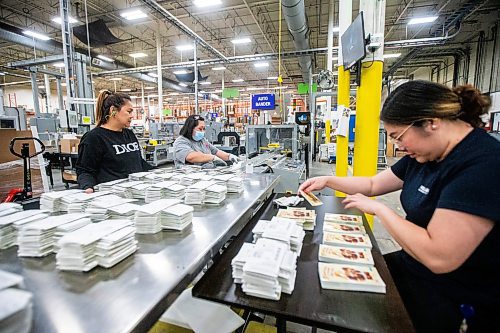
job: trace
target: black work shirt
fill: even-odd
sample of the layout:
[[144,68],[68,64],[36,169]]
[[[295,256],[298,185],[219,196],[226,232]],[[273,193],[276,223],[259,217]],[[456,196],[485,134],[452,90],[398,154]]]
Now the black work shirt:
[[78,150],[78,159],[76,165],[79,186],[83,189],[91,188],[97,184],[119,179],[127,178],[130,173],[145,171],[155,168],[143,160],[138,141],[134,133],[129,129],[124,129],[121,131],[114,131],[101,127],[97,127],[88,132],[82,137]]
[[[407,268],[418,277],[431,280],[436,283],[436,291],[444,292],[452,299],[458,302],[481,306],[500,305],[500,285],[498,281],[500,273],[500,142],[481,129],[474,129],[455,147],[443,161],[420,163],[408,156],[404,157],[392,167],[393,174],[404,181],[401,197],[401,203],[407,215],[406,219],[422,227],[426,228],[437,208],[459,211],[486,218],[494,222],[494,227],[465,262],[455,271],[444,274],[435,274],[406,253]],[[449,221],[450,228],[449,233],[453,233],[453,221]]]

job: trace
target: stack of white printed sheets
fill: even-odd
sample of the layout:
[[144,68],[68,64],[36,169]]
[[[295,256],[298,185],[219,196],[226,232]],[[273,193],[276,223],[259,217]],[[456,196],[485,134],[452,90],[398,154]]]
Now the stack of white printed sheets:
[[201,181],[188,187],[185,191],[185,199],[184,197],[185,204],[192,205],[200,205],[204,202],[205,196],[205,189],[211,186],[216,184],[212,181]]
[[181,202],[177,199],[160,199],[142,206],[137,209],[135,213],[134,220],[137,231],[137,233],[142,234],[150,234],[159,232],[162,228],[161,219],[160,220],[161,211]]
[[57,227],[88,216],[82,213],[71,213],[73,214],[68,214],[56,216],[50,216],[44,219],[23,225],[20,229],[18,235],[18,243],[19,247],[18,252],[18,256],[23,257],[43,257],[53,252],[54,242],[54,235]]
[[[169,198],[166,196],[176,192],[169,189],[173,187],[178,188],[180,187],[183,191],[185,187],[177,184],[175,181],[162,181],[151,185],[146,190],[145,199],[145,203],[149,203],[160,199]],[[184,194],[182,191],[182,196]],[[179,193],[176,194],[179,195]]]
[[68,190],[62,191],[47,192],[42,194],[40,198],[40,209],[46,209],[52,212],[58,212],[63,211],[61,208],[61,199],[67,196],[73,195],[74,194],[81,193],[84,191],[77,189],[72,189]]
[[60,239],[67,234],[85,226],[93,222],[90,218],[86,217],[87,218],[83,218],[58,226],[55,231],[53,239],[54,243],[53,252],[57,253],[59,251],[58,244],[59,239]]
[[0,271],[0,332],[5,333],[26,333],[31,332],[32,319],[33,315],[32,305],[33,299],[33,295],[29,292],[16,288],[22,288],[24,284],[22,276],[4,271]]
[[56,256],[56,267],[61,270],[84,271],[88,271],[98,265],[105,267],[110,267],[136,251],[137,247],[137,243],[134,237],[135,229],[130,220],[107,220],[102,222],[89,224],[66,235],[59,240],[58,245],[60,249]]
[[131,198],[131,193],[128,189],[134,186],[144,183],[143,181],[125,181],[127,182],[123,182],[113,185],[112,187],[112,191],[116,194],[125,198],[127,198],[128,194]]
[[258,222],[252,231],[254,236],[254,242],[261,238],[273,239],[284,243],[294,252],[298,255],[300,255],[305,235],[304,230],[296,224],[294,220],[283,218],[273,217],[271,221],[265,220],[259,220]]
[[194,208],[191,206],[183,204],[176,204],[165,209],[161,211],[160,218],[160,222],[163,229],[181,231],[188,227],[192,223]]
[[227,186],[227,182],[230,181],[228,180],[234,177],[234,175],[230,174],[225,174],[221,175],[217,175],[213,176],[213,179],[217,184]]
[[120,179],[107,182],[99,184],[95,186],[95,189],[101,191],[108,191],[113,190],[113,186],[120,183],[125,182],[129,179],[125,178],[124,179]]
[[243,192],[244,188],[243,182],[243,178],[239,177],[234,177],[233,175],[227,182],[227,188],[229,193],[239,193]]
[[90,202],[85,210],[85,214],[86,212],[92,220],[94,222],[102,221],[110,218],[110,214],[108,213],[108,209],[119,205],[132,202],[137,201],[136,199],[129,199],[123,198],[114,194],[107,194],[109,195],[102,196],[95,199]]
[[77,213],[84,212],[90,202],[95,199],[101,196],[113,193],[110,191],[97,191],[99,192],[87,193],[84,192],[72,194],[61,198],[60,209],[61,211],[71,213]]
[[49,216],[48,210],[37,210],[17,211],[16,209],[16,213],[11,214],[0,218],[0,249],[5,249],[10,247],[16,244],[17,235],[17,231],[18,227],[28,223],[43,219]]
[[223,202],[225,200],[227,191],[227,187],[224,185],[222,185],[215,184],[210,186],[205,189],[205,194],[204,203],[211,204],[219,204]]
[[23,210],[22,205],[18,204],[19,203],[8,202],[6,203],[0,203],[0,217],[12,214]]
[[136,210],[140,208],[141,206],[133,203],[127,202],[129,203],[124,203],[114,206],[108,208],[108,212],[110,220],[111,219],[129,219],[133,221]]
[[316,224],[316,214],[314,210],[308,210],[303,207],[299,208],[293,207],[289,207],[286,209],[279,209],[277,217],[284,218],[292,219],[300,226],[307,231],[313,231]]
[[147,176],[153,173],[151,172],[138,172],[130,174],[129,175],[128,177],[129,181],[137,181],[144,180],[146,176]]
[[144,200],[146,195],[147,190],[153,185],[149,183],[141,183],[143,184],[138,184],[131,187],[127,189],[126,198],[140,199]]

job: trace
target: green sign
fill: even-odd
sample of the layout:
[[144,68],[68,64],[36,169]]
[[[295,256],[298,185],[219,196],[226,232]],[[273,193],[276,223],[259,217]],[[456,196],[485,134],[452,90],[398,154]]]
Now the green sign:
[[163,112],[163,116],[172,116],[172,110],[170,109],[164,109]]
[[[299,83],[297,88],[298,92],[298,94],[308,94],[309,92],[309,85],[305,83]],[[312,93],[317,92],[317,84],[315,83],[313,83],[312,88]]]
[[224,88],[222,92],[222,97],[225,98],[238,98],[239,96],[239,90],[235,88]]

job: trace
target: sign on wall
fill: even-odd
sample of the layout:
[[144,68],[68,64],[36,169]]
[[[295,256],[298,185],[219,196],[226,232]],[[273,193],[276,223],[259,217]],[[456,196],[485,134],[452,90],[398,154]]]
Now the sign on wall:
[[275,95],[273,94],[254,94],[256,95],[252,95],[252,109],[255,110],[274,110],[275,108]]

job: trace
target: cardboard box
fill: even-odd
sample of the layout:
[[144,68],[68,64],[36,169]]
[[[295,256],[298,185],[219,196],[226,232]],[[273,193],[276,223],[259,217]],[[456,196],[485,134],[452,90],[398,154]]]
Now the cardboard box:
[[[0,129],[0,163],[4,163],[12,161],[19,160],[20,158],[12,154],[9,149],[9,146],[12,139],[18,137],[32,137],[31,131],[18,131],[14,129]],[[20,154],[22,143],[29,143],[30,153],[31,154],[35,153],[35,148],[33,140],[29,140],[25,141],[17,141],[14,146],[14,150]]]
[[77,154],[78,152],[78,146],[80,142],[80,139],[61,139],[60,142],[60,151],[61,153],[72,154],[70,153]]

